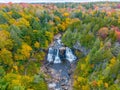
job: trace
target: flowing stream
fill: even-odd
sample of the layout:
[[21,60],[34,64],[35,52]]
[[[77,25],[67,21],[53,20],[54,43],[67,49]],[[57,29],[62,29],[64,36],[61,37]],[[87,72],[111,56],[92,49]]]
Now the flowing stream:
[[61,41],[60,37],[59,39],[57,39],[55,40],[53,45],[49,47],[47,56],[47,60],[46,73],[51,77],[47,79],[48,86],[49,90],[72,90],[72,72],[71,68],[74,68],[72,67],[76,65],[74,65],[77,58],[76,57],[73,53],[71,49],[69,47],[65,47]]

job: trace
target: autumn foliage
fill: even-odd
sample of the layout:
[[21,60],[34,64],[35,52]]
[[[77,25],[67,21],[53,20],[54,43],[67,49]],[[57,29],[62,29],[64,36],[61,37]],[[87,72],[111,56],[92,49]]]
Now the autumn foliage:
[[78,63],[77,63],[73,78],[73,90],[120,90],[120,15],[119,4],[114,2],[110,3],[85,3],[81,4],[77,3],[53,4],[29,4],[23,3],[17,4],[11,3],[5,4],[0,4],[0,90],[48,90],[48,88],[44,78],[46,75],[40,71],[40,69],[46,56],[47,50],[49,46],[54,40],[54,35],[61,33],[62,35],[62,42],[67,46],[74,49],[75,53],[78,58]]

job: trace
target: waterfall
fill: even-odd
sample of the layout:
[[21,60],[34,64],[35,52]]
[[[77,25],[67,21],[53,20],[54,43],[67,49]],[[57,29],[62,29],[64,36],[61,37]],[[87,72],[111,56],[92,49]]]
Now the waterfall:
[[[61,42],[61,39],[58,39],[54,41],[54,45],[53,46],[49,48],[47,57],[47,61],[50,62],[57,63],[61,63],[62,62],[60,56],[59,55],[59,51],[62,50],[60,49],[64,47],[65,48]],[[71,49],[67,47],[66,46],[65,53],[66,58],[65,59],[69,61],[70,62],[71,62],[77,59],[75,55],[73,54]],[[64,56],[64,55],[63,54],[63,56]]]
[[72,50],[70,48],[66,47],[66,54],[65,52],[66,56],[66,59],[70,62],[72,62],[77,59],[75,55],[73,55]]
[[59,49],[57,49],[57,55],[56,53],[54,63],[61,63],[61,61],[59,55]]
[[53,55],[54,51],[53,48],[50,47],[48,51],[47,60],[49,62],[53,62]]

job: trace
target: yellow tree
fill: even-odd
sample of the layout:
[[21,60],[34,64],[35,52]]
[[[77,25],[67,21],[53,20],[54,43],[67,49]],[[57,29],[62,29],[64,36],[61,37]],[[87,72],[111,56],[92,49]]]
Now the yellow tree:
[[28,44],[24,43],[23,42],[21,49],[19,49],[17,50],[17,54],[15,54],[15,59],[18,60],[28,60],[30,57],[30,53],[32,50],[32,49]]
[[10,33],[9,32],[5,30],[1,30],[0,33],[0,49],[4,48],[11,49],[12,47],[12,39],[10,37]]
[[14,24],[20,27],[23,26],[29,27],[30,25],[29,20],[28,22],[25,18],[21,18],[17,20]]
[[53,38],[53,33],[51,32],[46,31],[45,34],[46,38],[47,36],[48,41],[52,42]]
[[9,82],[7,89],[10,90],[25,90],[25,88],[28,90],[28,87],[33,80],[33,77],[25,76],[18,74],[9,73],[4,76],[4,80],[7,82]]
[[68,17],[71,15],[67,12],[66,12],[62,14],[64,15],[62,16]]
[[34,44],[34,47],[38,49],[40,48],[40,43],[36,41]]
[[0,52],[0,63],[1,63],[11,66],[13,65],[12,53],[5,48],[3,48]]

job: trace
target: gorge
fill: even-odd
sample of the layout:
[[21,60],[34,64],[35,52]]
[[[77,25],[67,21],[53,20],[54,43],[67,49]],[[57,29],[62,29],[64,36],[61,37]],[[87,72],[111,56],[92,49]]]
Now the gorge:
[[71,49],[69,47],[65,47],[61,41],[60,36],[59,38],[54,40],[54,44],[51,44],[53,45],[49,47],[47,57],[47,63],[48,65],[44,68],[46,68],[46,72],[50,77],[51,78],[47,79],[48,85],[49,90],[72,90],[72,71],[74,70],[72,70],[75,66],[77,58],[73,53]]

